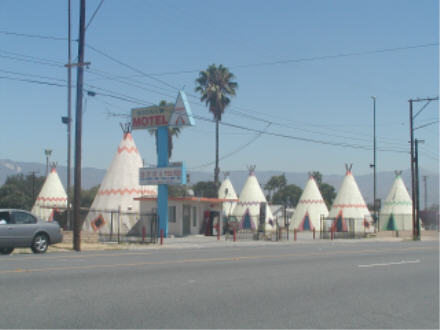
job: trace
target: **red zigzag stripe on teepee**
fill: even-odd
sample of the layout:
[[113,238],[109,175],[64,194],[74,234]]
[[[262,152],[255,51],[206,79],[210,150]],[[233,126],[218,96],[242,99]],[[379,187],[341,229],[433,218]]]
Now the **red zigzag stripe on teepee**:
[[122,195],[127,194],[131,195],[132,194],[141,194],[147,192],[147,190],[132,188],[134,189],[123,188],[125,189],[109,189],[103,190],[98,192],[99,195],[113,195],[120,194]]
[[59,202],[63,201],[67,201],[67,198],[61,197],[38,197],[37,200],[40,201],[46,202],[48,201],[52,202],[57,201],[55,202],[61,201]]
[[366,208],[368,207],[364,204],[335,204],[337,205],[333,205],[333,207],[346,208]]
[[312,204],[317,203],[315,204],[320,204],[325,202],[322,200],[300,200],[299,203]]
[[118,153],[122,153],[124,150],[128,152],[129,153],[133,152],[138,153],[138,149],[135,147],[133,147],[129,148],[125,146],[121,148],[118,147]]
[[251,205],[249,206],[256,205],[260,205],[261,202],[256,202],[258,201],[252,202],[244,202],[238,201],[238,205],[246,206]]

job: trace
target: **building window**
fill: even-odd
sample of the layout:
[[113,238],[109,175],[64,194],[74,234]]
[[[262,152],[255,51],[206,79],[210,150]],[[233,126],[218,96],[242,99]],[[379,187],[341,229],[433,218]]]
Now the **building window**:
[[168,211],[168,218],[170,223],[176,223],[176,206],[169,206]]
[[195,206],[193,206],[192,214],[193,218],[193,227],[196,227],[197,225],[197,207]]

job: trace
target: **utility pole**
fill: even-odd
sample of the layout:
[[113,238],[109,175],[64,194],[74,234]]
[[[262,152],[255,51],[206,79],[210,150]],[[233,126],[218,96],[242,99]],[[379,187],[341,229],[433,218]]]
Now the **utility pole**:
[[[435,101],[439,99],[437,96],[433,98],[427,98],[409,99],[409,115],[410,137],[410,153],[411,175],[412,201],[412,213],[413,235],[413,239],[416,240],[420,239],[420,232],[417,226],[419,221],[418,216],[416,213],[416,209],[417,203],[416,196],[418,193],[418,182],[416,186],[416,178],[415,169],[416,157],[414,154],[414,130],[425,126],[414,128],[413,125],[414,119],[422,112],[431,101]],[[426,104],[413,116],[413,102],[426,102]],[[417,170],[418,173],[418,167]]]
[[414,171],[414,142],[413,121],[413,100],[411,99],[409,100],[410,130],[410,150],[411,172],[411,183],[412,195],[411,193],[412,201],[412,214],[413,236],[413,240],[416,240],[416,234],[415,201],[415,181],[414,176],[415,178]]
[[418,159],[418,144],[420,143],[424,143],[424,141],[422,140],[415,139],[415,156],[414,160],[415,166],[415,181],[416,194],[415,216],[416,218],[415,222],[416,240],[420,240],[420,208],[419,187],[419,180]]
[[71,0],[68,0],[68,62],[65,66],[67,67],[68,73],[67,77],[68,81],[67,107],[67,117],[62,117],[62,123],[67,125],[67,228],[72,230],[70,201],[71,201],[70,187],[71,173],[71,123],[72,119],[71,108],[71,75],[72,71],[71,58]]
[[428,204],[427,202],[428,200],[427,195],[428,197],[427,190],[427,176],[425,176],[427,175],[423,176],[424,184],[424,210],[426,211],[428,208]]
[[378,231],[378,221],[377,217],[376,198],[376,97],[372,95],[373,103],[373,164],[370,164],[370,167],[373,167],[373,212],[375,224],[376,231]]
[[83,86],[83,76],[84,56],[85,34],[85,0],[81,0],[80,5],[79,41],[78,53],[77,76],[76,112],[75,123],[75,151],[74,186],[73,220],[73,248],[76,252],[81,250],[81,229],[80,206],[81,180],[81,149],[82,127],[82,108]]

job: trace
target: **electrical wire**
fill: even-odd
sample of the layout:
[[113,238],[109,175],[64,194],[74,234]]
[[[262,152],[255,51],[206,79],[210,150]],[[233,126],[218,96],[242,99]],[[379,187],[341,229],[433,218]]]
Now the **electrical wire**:
[[[270,122],[263,131],[259,132],[254,136],[247,142],[234,150],[220,157],[219,160],[223,160],[237,153],[242,151],[242,150],[250,145],[255,142],[258,138],[262,136],[270,126]],[[192,170],[203,168],[210,166],[216,163],[215,162],[215,161],[211,162],[210,162],[195,166],[189,168]]]
[[86,31],[87,29],[95,17],[97,13],[102,5],[104,1],[105,0],[101,0],[101,1],[98,5],[96,9],[92,15],[90,19],[85,28]]

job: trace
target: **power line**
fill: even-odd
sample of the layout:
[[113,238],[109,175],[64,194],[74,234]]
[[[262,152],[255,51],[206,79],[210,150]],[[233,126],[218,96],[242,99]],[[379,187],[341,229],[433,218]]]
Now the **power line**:
[[13,80],[18,81],[32,83],[43,85],[46,85],[60,87],[65,87],[68,85],[64,84],[54,83],[50,82],[35,80],[29,79],[19,78],[4,76],[0,76],[0,80],[1,79]]
[[[245,148],[255,142],[258,138],[262,136],[266,130],[271,126],[270,122],[263,131],[259,132],[254,136],[247,142],[241,146],[219,158],[219,160],[222,160],[242,151]],[[207,167],[212,165],[216,163],[214,161],[196,166],[191,167],[192,170]]]
[[[306,142],[343,147],[358,149],[368,150],[372,150],[372,148],[368,146],[355,144],[351,144],[343,142],[333,142],[321,140],[307,138],[290,135],[286,134],[271,132],[264,131],[256,129],[235,124],[229,123],[223,121],[219,121],[219,124],[223,125],[253,132],[260,133],[271,136],[279,137]],[[385,149],[381,148],[376,150],[383,151],[387,151],[401,153],[407,153],[407,151],[394,149]],[[203,121],[216,122],[212,119],[194,115],[195,118]]]
[[62,41],[67,41],[68,39],[63,37],[59,37],[43,35],[30,34],[24,33],[19,33],[7,31],[0,31],[0,34],[17,36],[22,37],[33,38],[40,39],[44,39]]
[[167,86],[175,90],[179,90],[179,89],[172,85],[160,79],[156,78],[149,74],[145,73],[142,71],[134,67],[119,60],[88,44],[86,44],[86,46],[95,52],[103,56],[120,65],[130,69],[131,70],[148,78],[158,82]]
[[101,1],[97,7],[95,11],[92,15],[90,19],[85,28],[86,31],[87,29],[95,17],[97,13],[102,5],[104,1],[105,0],[101,0]]
[[[414,49],[431,47],[440,45],[437,42],[422,44],[405,46],[401,47],[387,48],[354,52],[343,53],[331,55],[316,56],[306,57],[272,61],[243,64],[229,66],[230,69],[248,68],[252,67],[269,66],[284,64],[298,63],[303,62],[307,62],[321,60],[335,59],[345,57],[349,57],[375,54],[407,50]],[[172,75],[196,73],[200,71],[200,69],[190,69],[188,70],[182,70],[169,72],[155,73],[150,74],[156,76]]]

